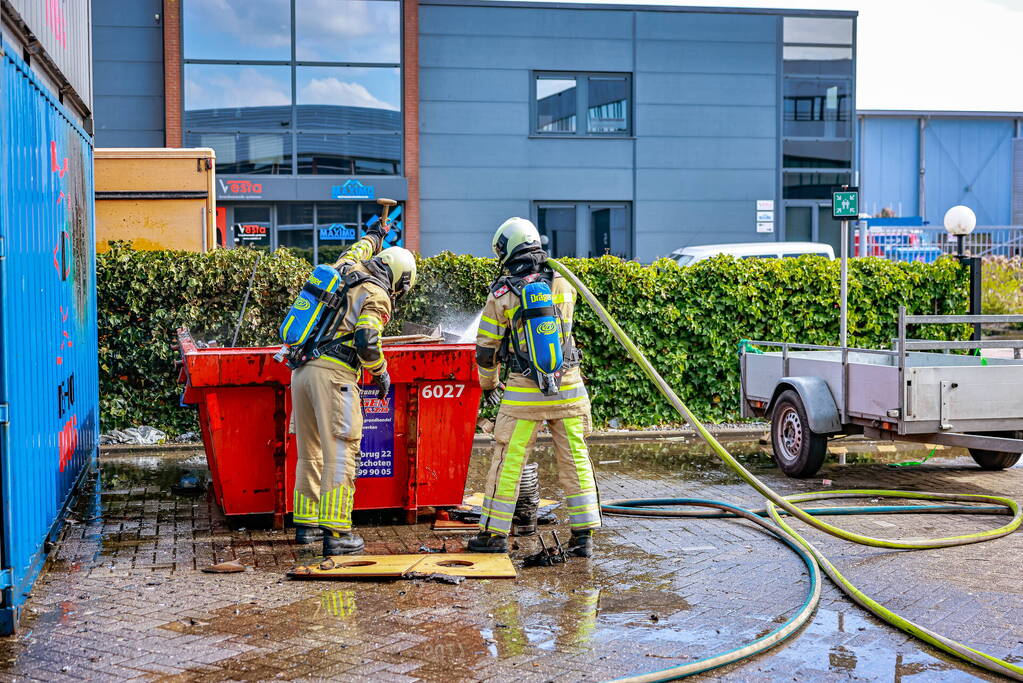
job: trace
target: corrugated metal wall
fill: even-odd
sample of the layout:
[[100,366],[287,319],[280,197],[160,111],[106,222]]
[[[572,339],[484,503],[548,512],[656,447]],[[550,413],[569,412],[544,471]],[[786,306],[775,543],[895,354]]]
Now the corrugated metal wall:
[[1023,225],[1023,138],[1017,138],[1014,140],[1013,157],[1012,222],[1015,225]]
[[861,167],[862,171],[860,185],[862,196],[860,209],[873,215],[879,214],[883,208],[891,208],[898,215],[909,216],[916,215],[918,208],[918,190],[919,184],[918,161],[919,150],[918,139],[918,120],[897,118],[869,118],[864,120],[860,132],[862,143]]
[[0,227],[4,256],[0,263],[0,403],[6,405],[7,423],[0,425],[0,494],[2,501],[2,570],[3,583],[0,634],[12,631],[21,606],[45,559],[46,541],[54,537],[77,480],[95,456],[98,437],[98,401],[92,141],[18,57],[18,49],[4,42],[0,88]]
[[925,128],[926,171],[925,176],[926,206],[925,219],[936,225],[942,225],[944,213],[953,205],[966,204],[976,212],[978,225],[1007,225],[1011,223],[1012,141],[1015,129],[1013,120],[981,119],[930,119]]
[[82,100],[92,109],[91,0],[8,0],[16,10]]
[[[942,225],[944,213],[953,205],[966,204],[976,212],[979,225],[993,226],[1019,224],[1023,219],[1023,211],[1013,212],[1013,151],[1016,123],[1012,116],[968,116],[914,115],[908,112],[899,116],[861,114],[861,184],[863,210],[875,215],[884,208],[892,208],[901,216],[919,216],[922,190],[923,218],[934,225]],[[920,166],[921,143],[924,171],[921,184]],[[922,139],[920,129],[921,119],[924,123]]]

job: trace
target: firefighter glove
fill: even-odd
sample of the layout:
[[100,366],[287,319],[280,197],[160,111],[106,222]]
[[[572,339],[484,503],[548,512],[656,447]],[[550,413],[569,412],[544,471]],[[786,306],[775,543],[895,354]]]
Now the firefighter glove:
[[372,381],[378,388],[377,399],[381,400],[385,398],[391,385],[391,381],[388,373],[386,370],[378,375],[374,375]]
[[496,406],[500,404],[502,400],[505,387],[503,383],[499,383],[496,387],[488,390],[484,390],[483,395],[484,406]]

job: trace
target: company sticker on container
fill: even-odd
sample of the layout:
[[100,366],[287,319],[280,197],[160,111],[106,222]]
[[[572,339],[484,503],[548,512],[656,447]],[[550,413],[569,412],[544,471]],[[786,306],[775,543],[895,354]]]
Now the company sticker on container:
[[385,399],[376,399],[378,387],[371,385],[361,387],[362,399],[362,408],[364,417],[360,464],[358,474],[358,478],[378,478],[394,476],[394,387],[390,388]]

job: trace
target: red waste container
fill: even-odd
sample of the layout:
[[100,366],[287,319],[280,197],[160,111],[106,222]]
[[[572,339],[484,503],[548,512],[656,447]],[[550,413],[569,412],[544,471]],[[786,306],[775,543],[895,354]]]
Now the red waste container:
[[[364,424],[361,459],[354,509],[406,509],[408,522],[414,522],[419,508],[454,506],[462,503],[481,391],[477,377],[474,344],[416,344],[384,345],[392,386],[386,400],[375,399],[376,388],[365,381],[363,402]],[[274,514],[274,528],[283,528],[285,514],[292,512],[296,453],[294,435],[289,434],[291,370],[273,359],[277,347],[199,348],[186,328],[178,331],[182,366],[179,381],[186,385],[181,403],[196,406],[216,500],[226,515]]]

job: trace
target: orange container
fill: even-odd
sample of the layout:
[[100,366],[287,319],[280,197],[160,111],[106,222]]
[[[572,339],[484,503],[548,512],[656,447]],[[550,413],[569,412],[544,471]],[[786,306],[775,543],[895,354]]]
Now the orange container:
[[[386,400],[375,400],[376,388],[364,377],[364,430],[361,462],[354,509],[405,509],[409,523],[415,521],[419,508],[456,506],[462,502],[481,392],[478,384],[474,344],[409,344],[384,347],[393,386]],[[285,514],[292,512],[296,452],[294,435],[289,434],[291,370],[273,359],[276,347],[198,348],[186,328],[178,331],[181,359],[182,404],[196,406],[216,500],[226,515],[273,514],[275,528],[283,528]]]

